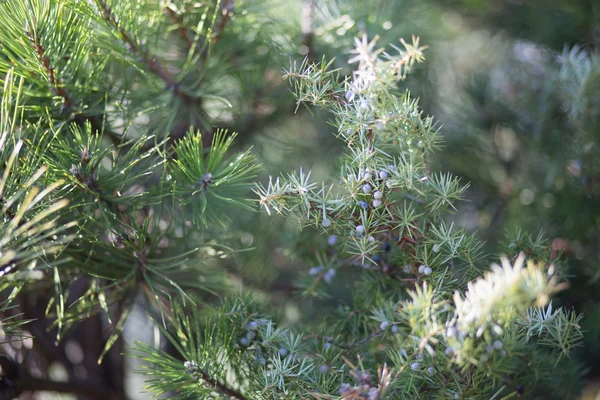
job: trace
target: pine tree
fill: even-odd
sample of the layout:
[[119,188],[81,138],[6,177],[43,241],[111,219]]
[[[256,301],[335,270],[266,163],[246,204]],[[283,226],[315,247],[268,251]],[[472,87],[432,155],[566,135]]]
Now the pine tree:
[[[439,124],[422,110],[407,88],[408,74],[424,61],[425,49],[418,38],[379,48],[378,36],[356,38],[348,66],[317,51],[350,51],[337,45],[319,47],[318,34],[305,25],[301,33],[274,18],[267,2],[241,1],[181,2],[8,0],[0,4],[0,80],[4,88],[0,118],[0,195],[3,223],[0,229],[1,398],[14,398],[27,391],[69,392],[84,398],[125,398],[123,357],[141,359],[147,386],[135,389],[175,398],[293,399],[509,398],[527,393],[528,398],[574,398],[582,387],[583,368],[569,356],[582,340],[580,313],[553,305],[551,297],[566,287],[569,267],[543,236],[521,233],[509,237],[490,254],[478,236],[458,226],[452,218],[466,197],[468,183],[436,167],[435,157],[445,157]],[[277,69],[290,54],[293,35],[301,36],[307,59],[293,63],[285,72],[299,106],[317,107],[316,119],[328,119],[343,152],[331,161],[333,173],[317,181],[300,166],[293,172],[263,181],[257,157],[267,161],[269,155],[246,148],[253,130],[275,125],[295,110]],[[282,317],[266,286],[248,280],[246,249],[255,242],[260,257],[266,238],[248,236],[241,225],[257,215],[253,198],[278,224],[294,218],[301,229],[293,252],[311,266],[288,290],[312,306],[327,310],[294,324]],[[141,342],[125,349],[123,332],[132,313],[142,306],[168,346]],[[51,366],[57,363],[67,369],[67,383],[50,378]],[[258,259],[259,273],[267,274],[271,268]],[[313,2],[306,2],[306,17],[315,11]],[[85,354],[73,359],[73,345]],[[588,113],[583,105],[572,113]]]

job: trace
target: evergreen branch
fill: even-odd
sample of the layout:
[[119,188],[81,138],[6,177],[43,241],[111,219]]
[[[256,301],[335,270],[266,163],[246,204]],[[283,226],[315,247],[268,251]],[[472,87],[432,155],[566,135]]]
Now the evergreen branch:
[[[74,107],[77,107],[78,102],[72,98],[65,86],[63,80],[59,77],[55,67],[51,63],[50,59],[47,55],[46,49],[41,42],[40,36],[36,33],[32,33],[28,26],[25,27],[25,33],[33,47],[36,55],[46,74],[48,79],[48,85],[51,92],[55,95],[63,99],[64,111],[68,114],[72,112]],[[85,116],[81,111],[77,111],[73,119],[79,126],[84,127],[88,121],[93,132],[103,132],[104,122],[102,116]],[[115,133],[111,131],[107,131],[106,133],[111,141],[116,145],[120,144],[120,140]]]
[[66,112],[69,113],[74,105],[74,102],[71,98],[68,92],[64,86],[61,79],[57,75],[56,69],[51,64],[50,60],[46,54],[46,49],[42,44],[39,35],[31,32],[27,25],[25,28],[25,34],[29,39],[33,47],[39,62],[40,62],[47,76],[50,90],[53,94],[62,98],[64,102]]
[[158,59],[155,55],[151,54],[146,48],[137,42],[137,40],[120,25],[118,20],[105,0],[96,0],[100,6],[102,13],[102,17],[107,24],[116,30],[129,49],[131,51],[137,55],[150,71],[160,78],[164,83],[166,88],[171,89],[176,97],[188,104],[194,104],[198,99],[181,91],[178,83],[173,78],[162,60]]
[[250,400],[241,393],[221,383],[217,380],[213,378],[205,372],[200,373],[200,379],[204,382],[207,387],[213,388],[220,393],[239,400]]

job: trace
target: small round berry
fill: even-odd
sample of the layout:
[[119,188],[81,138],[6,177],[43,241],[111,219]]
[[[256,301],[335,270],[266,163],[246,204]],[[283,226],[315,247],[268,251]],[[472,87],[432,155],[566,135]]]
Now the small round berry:
[[373,258],[372,258],[375,263],[379,263],[381,260],[381,255],[377,254],[378,255],[373,256]]
[[327,241],[330,246],[334,246],[336,244],[337,240],[337,236],[335,235],[331,235],[329,236]]
[[390,325],[391,324],[387,321],[383,321],[380,325],[380,329],[382,330],[386,330]]
[[383,193],[381,191],[377,190],[378,191],[375,191],[373,195],[375,199],[379,199],[383,198]]
[[248,329],[250,329],[254,330],[258,329],[259,325],[260,324],[256,321],[250,321],[248,325]]
[[397,325],[392,325],[391,330],[394,333],[398,333],[399,331],[399,327],[398,329]]
[[375,242],[375,238],[373,236],[369,236],[368,241],[371,242]]
[[503,347],[503,342],[500,340],[495,340],[493,343],[493,347],[497,350],[501,350]]
[[458,330],[454,327],[452,326],[448,328],[446,334],[447,337],[454,337],[456,335],[457,331]]
[[432,269],[430,267],[426,267],[425,269],[424,267],[423,273],[426,275],[430,275],[432,273]]
[[332,344],[328,342],[327,341],[324,345],[324,349],[327,350],[330,348],[331,348]]
[[441,249],[441,245],[439,244],[435,244],[433,247],[433,251],[436,253],[438,253]]
[[321,266],[316,266],[318,267],[314,267],[309,270],[309,275],[314,276],[315,276],[324,268]]
[[392,164],[389,164],[387,168],[391,171],[396,171],[396,166]]
[[445,351],[445,353],[447,356],[451,356],[454,352],[454,349],[451,347],[447,347]]
[[329,283],[332,281],[336,274],[336,271],[333,269],[329,269],[327,273],[323,276],[323,280],[327,283]]
[[380,179],[386,179],[389,175],[387,171],[386,171],[383,170],[379,172],[379,175]]
[[373,206],[376,208],[382,205],[382,201],[377,199],[375,200],[373,200]]
[[491,345],[487,345],[485,349],[487,353],[492,354],[494,351],[494,347]]
[[385,242],[382,246],[382,250],[386,252],[390,251],[391,247],[391,245],[389,243]]
[[393,188],[393,184],[391,180],[387,180],[389,181],[386,181],[386,187],[390,189]]
[[240,339],[240,344],[243,346],[248,346],[250,344],[250,340],[245,337]]
[[370,172],[366,172],[364,175],[363,179],[366,180],[370,180],[372,178],[372,174]]
[[378,120],[375,125],[376,129],[380,131],[385,129],[385,125],[383,121],[379,120]]
[[284,347],[281,347],[279,350],[279,354],[283,357],[284,357],[288,354],[288,350]]
[[425,146],[424,142],[420,140],[418,143],[418,147],[420,148],[424,148]]
[[426,267],[425,265],[421,264],[418,268],[418,272],[421,273],[423,273]]
[[427,372],[430,376],[434,374],[434,368],[432,367],[428,367]]
[[358,201],[358,203],[357,203],[361,208],[366,209],[370,206],[369,205],[368,202],[364,201]]
[[325,365],[324,365],[320,367],[320,371],[322,374],[326,374],[329,370],[329,367]]
[[413,362],[410,367],[411,367],[411,369],[415,371],[420,369],[421,364],[419,363],[421,362]]
[[353,91],[350,90],[345,93],[345,97],[346,101],[350,102],[354,98],[354,94]]
[[525,386],[523,384],[519,384],[518,386],[517,384],[516,390],[519,395],[520,395],[524,394],[525,390]]
[[368,194],[371,192],[372,188],[370,184],[363,184],[361,188],[363,192],[363,193]]
[[257,360],[259,364],[264,365],[266,364],[266,362],[265,358],[261,357],[260,356]]
[[325,227],[330,227],[332,223],[328,218],[324,218],[322,221],[322,226]]
[[357,225],[355,229],[357,233],[361,234],[365,232],[365,229],[363,225]]

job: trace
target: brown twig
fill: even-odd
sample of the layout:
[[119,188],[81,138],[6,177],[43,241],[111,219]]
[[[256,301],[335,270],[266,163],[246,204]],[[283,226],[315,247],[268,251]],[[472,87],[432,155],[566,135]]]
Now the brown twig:
[[425,153],[423,149],[421,149],[420,152],[420,154],[423,165],[424,166],[427,178],[430,178],[431,173],[429,165],[427,160],[425,156]]
[[[46,49],[42,43],[39,36],[31,32],[30,27],[26,25],[25,32],[31,43],[38,59],[42,66],[47,76],[49,89],[54,95],[63,99],[64,111],[68,114],[75,112],[72,118],[80,127],[84,127],[89,122],[92,132],[104,132],[104,122],[101,116],[85,116],[80,111],[74,110],[78,106],[78,102],[71,97],[56,69],[52,64],[46,53]],[[108,131],[107,134],[110,140],[116,145],[120,144],[120,139],[115,133]]]
[[164,10],[165,15],[169,17],[173,23],[177,25],[177,29],[181,37],[187,44],[191,48],[194,42],[192,36],[189,31],[183,23],[182,19],[180,14],[176,13],[172,8],[166,7]]
[[233,0],[225,0],[224,5],[223,3],[221,14],[221,18],[215,28],[215,33],[211,40],[212,45],[215,45],[219,41],[224,30],[226,26],[229,21],[234,8],[234,4]]
[[43,67],[48,79],[49,89],[54,95],[63,98],[65,111],[70,112],[74,105],[74,103],[64,86],[61,79],[58,77],[55,69],[50,62],[50,59],[47,57],[45,48],[42,44],[38,35],[34,33],[33,34],[27,25],[25,28],[25,33],[29,39],[39,60]]
[[146,49],[134,39],[132,35],[123,28],[109,6],[107,4],[105,0],[97,0],[102,10],[102,16],[106,23],[117,31],[129,49],[129,50],[138,55],[139,59],[147,66],[150,71],[160,78],[164,82],[166,87],[172,89],[175,96],[188,104],[192,104],[196,102],[196,98],[188,94],[181,91],[177,82],[173,78],[164,63]]
[[220,393],[239,400],[249,400],[243,394],[237,391],[226,386],[203,372],[201,378],[201,379],[205,385],[210,387]]

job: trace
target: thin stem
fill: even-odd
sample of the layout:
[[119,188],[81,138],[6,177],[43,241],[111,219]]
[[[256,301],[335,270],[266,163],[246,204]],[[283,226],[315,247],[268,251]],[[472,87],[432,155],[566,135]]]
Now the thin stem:
[[208,386],[215,389],[216,391],[220,393],[239,400],[247,400],[249,399],[239,392],[226,386],[203,372],[202,375],[201,380]]
[[169,7],[164,8],[164,13],[171,19],[173,23],[177,25],[177,29],[182,39],[187,43],[188,47],[192,47],[194,42],[192,36],[186,26],[184,25],[180,14],[176,13],[174,10]]
[[427,160],[425,156],[425,153],[423,149],[421,149],[420,152],[420,154],[423,165],[424,166],[427,178],[430,178],[431,174],[430,168]]
[[173,78],[162,61],[152,54],[135,40],[132,35],[125,30],[120,24],[105,0],[97,0],[102,10],[102,16],[106,23],[117,31],[127,46],[133,53],[137,54],[150,71],[159,77],[164,82],[166,87],[172,89],[175,96],[179,98],[188,104],[192,104],[196,102],[195,98],[181,91],[178,84]]
[[215,34],[211,41],[213,45],[217,43],[220,39],[225,28],[230,19],[234,6],[234,0],[225,0],[225,4],[224,2],[221,13],[221,18],[215,28]]
[[[72,99],[62,80],[58,75],[56,68],[51,64],[50,60],[46,54],[46,49],[42,44],[40,38],[37,34],[32,34],[28,26],[26,27],[25,32],[31,43],[39,61],[41,64],[47,76],[49,89],[54,95],[63,98],[64,109],[67,113],[71,113],[78,104],[78,102]],[[104,132],[104,122],[102,116],[84,116],[80,111],[76,111],[76,113],[72,118],[80,127],[84,127],[89,121],[92,132]],[[107,134],[110,140],[116,145],[120,144],[120,138],[113,132],[108,131]]]
[[63,85],[61,80],[57,75],[55,68],[51,65],[50,60],[47,56],[45,47],[41,43],[39,36],[32,33],[27,25],[25,32],[28,37],[41,64],[47,76],[50,90],[54,95],[62,98],[64,102],[65,111],[69,112],[72,110],[74,103],[69,94]]

